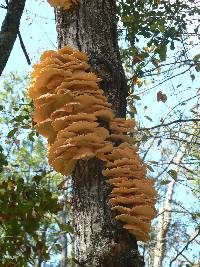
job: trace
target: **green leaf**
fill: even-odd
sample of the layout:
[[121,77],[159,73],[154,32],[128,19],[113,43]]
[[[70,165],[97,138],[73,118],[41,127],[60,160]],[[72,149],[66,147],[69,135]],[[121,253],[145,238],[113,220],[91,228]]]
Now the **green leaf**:
[[164,47],[161,47],[158,51],[159,56],[161,61],[165,61],[166,59],[167,50],[167,46],[162,46]]
[[148,120],[152,122],[153,121],[149,116],[145,115],[144,117]]
[[177,172],[174,170],[169,170],[167,173],[175,180],[177,180]]
[[32,133],[29,133],[28,137],[31,142],[34,142],[35,141],[34,137],[35,133],[34,132],[30,132]]
[[194,56],[193,59],[195,61],[199,61],[200,57],[200,54],[198,54]]
[[133,114],[137,114],[137,111],[135,107],[134,106],[130,108],[130,109]]
[[38,185],[40,182],[43,178],[44,177],[40,175],[36,175],[32,178],[34,182],[35,181]]
[[166,185],[170,183],[172,181],[168,180],[162,180],[160,183],[160,185]]
[[147,168],[152,172],[154,172],[154,169],[149,165],[147,165]]
[[162,139],[159,139],[157,146],[160,146],[161,142],[162,144]]
[[62,230],[68,233],[73,233],[73,227],[71,225],[67,224],[59,224],[59,225],[61,229]]
[[148,140],[148,136],[147,135],[143,135],[141,141],[144,142]]
[[170,49],[173,50],[175,49],[174,41],[172,41],[170,45]]
[[17,132],[18,128],[16,128],[12,129],[8,134],[7,137],[10,138],[14,137],[15,133]]
[[195,80],[195,76],[196,75],[192,74],[190,76],[193,82]]
[[198,73],[200,70],[200,64],[196,64],[196,67],[195,68]]
[[131,95],[131,98],[138,100],[142,100],[141,99],[138,95]]
[[149,162],[153,164],[158,164],[158,162],[153,160]]
[[79,266],[80,266],[80,262],[74,258],[72,258],[72,261],[78,265]]

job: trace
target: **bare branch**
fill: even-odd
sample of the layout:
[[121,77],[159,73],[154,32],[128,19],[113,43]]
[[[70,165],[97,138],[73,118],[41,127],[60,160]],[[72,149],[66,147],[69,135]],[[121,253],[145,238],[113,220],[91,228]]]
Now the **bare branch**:
[[153,129],[162,127],[171,125],[176,123],[191,122],[200,122],[200,119],[181,119],[177,120],[170,122],[157,125],[152,127],[146,128],[141,128],[137,129],[140,131],[145,130],[151,130]]
[[26,48],[23,41],[20,31],[19,30],[18,35],[19,39],[22,50],[26,58],[28,64],[31,65],[31,62],[28,54],[26,50]]
[[182,255],[183,251],[187,249],[190,244],[191,243],[198,237],[200,233],[200,228],[198,231],[192,239],[190,239],[180,252],[178,252],[175,258],[171,260],[169,267],[170,266],[171,267],[173,262],[181,255]]

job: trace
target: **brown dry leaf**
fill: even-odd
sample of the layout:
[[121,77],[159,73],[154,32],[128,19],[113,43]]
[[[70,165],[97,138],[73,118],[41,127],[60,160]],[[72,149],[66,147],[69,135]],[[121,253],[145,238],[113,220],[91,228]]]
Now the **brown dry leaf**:
[[157,94],[157,101],[160,102],[160,101],[164,103],[167,101],[167,95],[162,93],[162,91],[159,91]]

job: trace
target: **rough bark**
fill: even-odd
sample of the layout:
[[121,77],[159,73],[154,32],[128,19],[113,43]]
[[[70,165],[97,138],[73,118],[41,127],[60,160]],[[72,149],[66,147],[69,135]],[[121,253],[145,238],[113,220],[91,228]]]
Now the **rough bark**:
[[59,48],[67,44],[75,47],[82,51],[85,51],[89,56],[91,66],[93,71],[94,71],[103,79],[101,86],[108,98],[109,102],[113,104],[113,108],[116,114],[119,116],[125,117],[126,113],[126,108],[127,86],[123,69],[120,60],[116,24],[117,24],[116,13],[116,0],[82,0],[79,6],[73,10],[68,12],[64,12],[61,10],[57,10],[56,16],[58,37],[58,44]]
[[[111,212],[108,203],[108,198],[109,190],[105,183],[105,177],[102,176],[103,162],[97,159],[93,159],[88,161],[79,161],[73,175],[73,209],[77,248],[77,259],[80,264],[76,266],[95,267],[138,267],[143,266],[143,260],[138,254],[137,243],[135,239],[122,229],[121,225],[113,221]],[[58,37],[58,43],[59,49],[65,45],[71,45],[88,54],[92,69],[102,80],[100,85],[112,106],[116,115],[122,117],[126,117],[126,109],[127,85],[124,73],[120,59],[117,34],[116,0],[81,0],[79,6],[71,11],[56,10],[56,18]]]
[[112,221],[112,215],[108,203],[108,198],[109,190],[105,183],[105,179],[102,174],[103,163],[97,159],[93,160],[89,160],[88,162],[80,161],[73,176],[74,180],[74,221],[77,237],[78,262],[80,262],[80,266],[109,267],[136,267],[143,266],[142,261],[138,254],[136,241],[129,235],[127,231],[123,230],[120,224]]
[[11,52],[19,31],[20,21],[24,8],[26,0],[10,0],[7,7],[7,12],[4,21],[3,21],[0,33],[0,75],[1,75],[5,67]]

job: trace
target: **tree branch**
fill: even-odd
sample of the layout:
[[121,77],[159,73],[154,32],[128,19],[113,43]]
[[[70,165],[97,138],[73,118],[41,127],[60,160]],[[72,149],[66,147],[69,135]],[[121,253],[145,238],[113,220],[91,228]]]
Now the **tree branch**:
[[200,119],[178,119],[180,120],[176,120],[171,122],[161,124],[148,128],[139,128],[138,131],[147,130],[151,130],[153,129],[162,127],[171,125],[176,123],[189,122],[200,122]]
[[200,230],[199,229],[196,235],[195,233],[195,236],[187,242],[187,243],[180,252],[178,252],[175,258],[171,260],[170,265],[170,267],[171,267],[173,262],[181,255],[182,255],[183,251],[188,248],[189,244],[193,242],[199,235],[200,234]]
[[26,0],[17,0],[19,1],[14,0],[10,0],[7,7],[7,12],[4,21],[3,21],[0,33],[0,75],[1,75],[5,67],[11,52],[19,31],[20,21],[24,8]]
[[31,63],[28,53],[27,54],[26,48],[23,41],[20,31],[19,30],[18,35],[21,47],[27,61],[28,65],[31,65]]

